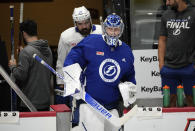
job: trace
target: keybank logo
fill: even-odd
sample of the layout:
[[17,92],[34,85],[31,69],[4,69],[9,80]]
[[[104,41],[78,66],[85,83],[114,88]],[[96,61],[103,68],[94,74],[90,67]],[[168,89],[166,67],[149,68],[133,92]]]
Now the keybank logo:
[[151,75],[152,77],[159,76],[160,76],[160,72],[156,71],[152,70],[154,71],[151,71]]
[[156,92],[161,92],[162,91],[162,87],[154,86],[151,88],[143,86],[141,86],[141,92],[151,93]]
[[149,57],[143,56],[141,56],[140,59],[141,62],[148,62],[149,63],[158,61],[158,57],[156,56]]

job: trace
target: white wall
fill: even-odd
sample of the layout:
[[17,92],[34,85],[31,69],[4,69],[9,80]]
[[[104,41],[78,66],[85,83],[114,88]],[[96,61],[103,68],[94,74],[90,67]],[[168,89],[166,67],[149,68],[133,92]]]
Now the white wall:
[[56,116],[51,116],[53,117],[49,116],[51,117],[27,117],[21,118],[19,119],[19,123],[15,124],[0,124],[0,131],[56,131]]

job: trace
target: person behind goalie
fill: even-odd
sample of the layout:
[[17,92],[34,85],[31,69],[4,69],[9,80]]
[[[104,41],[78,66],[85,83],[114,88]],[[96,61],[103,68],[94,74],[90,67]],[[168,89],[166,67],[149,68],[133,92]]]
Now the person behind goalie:
[[[124,26],[123,22],[120,16],[113,13],[106,18],[102,25],[103,31],[103,35],[92,34],[85,38],[76,46],[72,48],[66,59],[64,63],[63,72],[68,72],[69,75],[74,78],[77,82],[71,80],[67,73],[63,73],[66,79],[66,89],[79,90],[81,92],[72,96],[78,99],[82,96],[82,90],[84,90],[89,94],[97,101],[112,113],[117,116],[118,114],[117,109],[122,96],[125,108],[132,104],[136,101],[135,93],[136,94],[136,85],[134,66],[134,57],[131,50],[129,46],[120,40],[119,39],[123,32]],[[103,131],[117,131],[121,127],[115,127],[105,120],[96,112],[86,104],[81,104],[79,108],[79,125],[72,129],[74,130]],[[81,84],[80,78],[81,72],[84,79],[86,80]]]

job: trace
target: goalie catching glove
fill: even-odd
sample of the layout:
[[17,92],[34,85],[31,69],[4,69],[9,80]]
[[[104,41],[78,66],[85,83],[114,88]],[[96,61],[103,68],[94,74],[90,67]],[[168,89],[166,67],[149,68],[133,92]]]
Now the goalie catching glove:
[[136,85],[131,82],[123,82],[125,83],[120,83],[119,85],[119,89],[123,99],[124,105],[126,107],[127,107],[131,104],[133,104],[136,100],[136,95],[135,97],[136,91]]
[[64,97],[69,95],[73,95],[73,97],[75,97],[77,99],[81,99],[80,94],[81,96],[81,94],[77,92],[81,92],[81,86],[80,77],[82,70],[79,64],[77,63],[74,64],[70,65],[63,68],[64,78],[64,83],[65,81],[64,86],[65,84],[64,89]]

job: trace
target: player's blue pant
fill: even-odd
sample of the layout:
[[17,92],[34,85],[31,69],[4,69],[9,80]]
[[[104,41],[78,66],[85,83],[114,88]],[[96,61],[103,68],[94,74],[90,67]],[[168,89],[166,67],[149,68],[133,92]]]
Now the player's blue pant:
[[162,87],[166,85],[170,87],[170,93],[172,94],[176,94],[177,86],[179,85],[183,85],[185,94],[188,95],[192,95],[192,88],[195,84],[195,71],[194,64],[191,64],[182,68],[179,68],[175,69],[164,66],[161,70],[160,72],[162,81]]

